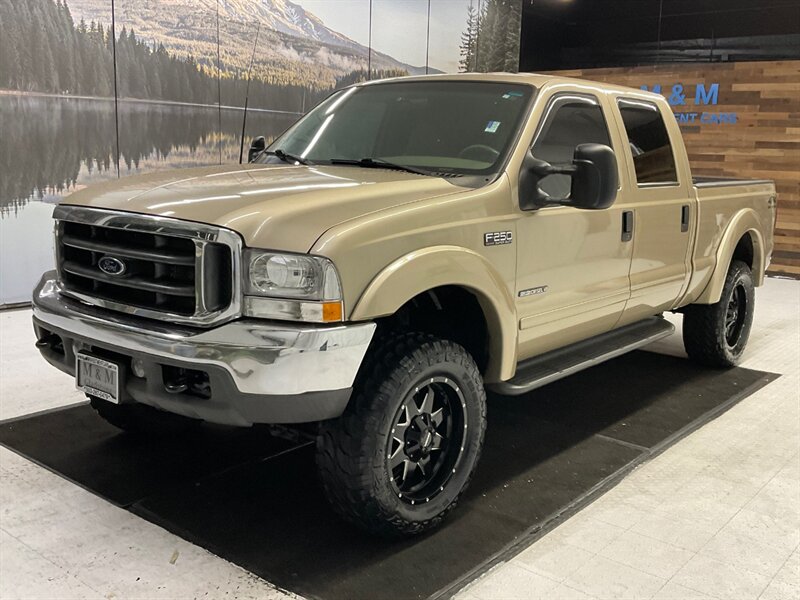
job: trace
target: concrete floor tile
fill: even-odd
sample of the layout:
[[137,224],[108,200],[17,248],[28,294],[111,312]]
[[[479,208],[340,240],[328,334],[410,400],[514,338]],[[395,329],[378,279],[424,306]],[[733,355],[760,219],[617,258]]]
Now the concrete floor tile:
[[[714,487],[720,491],[725,485],[729,493],[735,496],[745,496],[748,501],[754,497],[770,479],[778,475],[783,458],[783,452],[772,452],[776,449],[772,447],[768,451],[759,453],[756,447],[757,442],[748,438],[744,442],[742,448],[738,448],[734,451],[724,452],[722,456],[716,457],[713,466],[709,468],[709,473],[705,475],[712,479],[723,480],[714,483]],[[719,467],[721,463],[726,465],[724,470]],[[772,466],[766,467],[765,465],[772,462]]]
[[0,582],[0,597],[4,600],[80,600],[107,599],[104,595],[90,588],[71,575],[61,575],[50,577],[45,576],[41,571],[30,573],[16,573],[12,576],[5,575]]
[[[54,498],[46,494],[38,487],[4,470],[0,475],[0,525],[9,529],[13,526],[34,523],[44,518],[56,515],[59,509],[54,502]],[[13,535],[15,531],[9,531]]]
[[800,481],[800,454],[796,454],[791,458],[789,459],[782,469],[778,472],[778,476],[783,478],[790,479],[797,481]]
[[[682,488],[694,479],[708,464],[707,460],[699,458],[692,452],[687,451],[676,455],[665,453],[657,457],[652,461],[642,466],[630,476],[630,483],[658,497],[658,501],[654,508],[656,508],[674,496]],[[691,442],[691,437],[686,439]]]
[[796,549],[795,550],[786,561],[775,576],[774,579],[780,581],[796,585],[800,585],[800,550]]
[[561,582],[593,557],[593,553],[581,548],[565,543],[561,537],[553,536],[547,536],[534,544],[514,558],[511,562],[554,580]]
[[636,506],[626,501],[616,501],[602,497],[582,511],[582,514],[593,519],[625,529],[629,529],[641,520],[650,514],[650,511]]
[[672,583],[686,587],[719,598],[745,600],[757,598],[770,582],[770,578],[697,553],[672,579]]
[[47,366],[39,356],[34,344],[36,340],[31,322],[31,310],[0,310],[0,419],[7,419],[84,400],[85,396],[76,390],[70,377],[54,368]]
[[769,514],[759,513],[749,509],[744,509],[733,517],[725,527],[726,531],[748,538],[754,541],[791,550],[800,545],[800,515],[790,515],[785,518],[777,518]]
[[740,508],[749,502],[763,487],[768,480],[768,476],[763,476],[763,470],[758,477],[737,476],[735,472],[737,467],[733,468],[733,474],[720,473],[719,464],[715,464],[696,476],[679,491],[680,494],[701,499],[711,504],[723,504]]
[[568,586],[602,599],[623,598],[652,598],[659,589],[666,583],[665,579],[643,572],[631,567],[600,556],[596,556],[570,576],[564,583]]
[[600,552],[600,555],[647,573],[667,580],[671,577],[693,556],[694,552],[653,539],[630,531],[626,531],[612,543]]
[[705,527],[695,522],[673,515],[656,512],[655,511],[631,527],[631,531],[659,541],[695,552],[704,546],[717,532],[718,528]]
[[92,585],[100,588],[104,598],[109,598],[131,600],[179,600],[197,597],[187,593],[185,582],[175,578],[153,577],[151,572],[143,570],[137,576],[138,568],[124,568],[115,570],[109,566],[106,570],[98,573],[98,577],[93,578]]
[[792,552],[792,548],[784,548],[774,545],[768,545],[754,541],[750,538],[731,531],[726,526],[705,546],[698,552],[703,555],[715,559],[728,565],[763,575],[771,579],[782,567]]
[[512,563],[506,563],[491,571],[485,577],[469,588],[469,593],[481,600],[521,600],[550,599],[550,593],[559,583]]
[[750,510],[771,516],[777,519],[796,518],[800,509],[800,482],[790,477],[780,477],[776,476],[765,485],[751,500],[746,506]]
[[762,593],[759,597],[759,600],[795,600],[800,598],[800,581],[796,586],[789,583],[773,580]]
[[675,518],[685,520],[694,521],[700,529],[717,531],[733,518],[739,511],[741,507],[722,504],[717,505],[715,510],[713,505],[700,498],[681,496],[680,500],[676,499],[669,504],[659,508],[657,512],[669,518]]
[[563,584],[560,584],[548,594],[551,600],[599,600],[594,597]]
[[653,598],[653,600],[716,600],[715,598],[703,593],[677,584],[671,581],[669,581],[659,590]]
[[566,543],[594,554],[600,551],[612,542],[626,530],[617,526],[577,515],[553,531],[550,535],[558,536]]
[[[237,600],[284,600],[288,598],[301,598],[297,596],[278,589],[256,576],[242,569],[229,564],[229,568],[222,572],[218,569],[211,573],[199,572],[193,572],[182,576],[180,580],[182,595],[187,598],[214,600],[223,597],[232,595]],[[461,600],[479,600],[473,596],[468,595]]]
[[634,472],[612,489],[610,490],[602,497],[606,502],[615,503],[623,502],[639,510],[649,513],[658,507],[663,501],[664,496],[662,492],[651,485],[652,481],[644,481],[641,477],[637,477],[638,470]]
[[0,530],[0,597],[5,600],[20,599],[36,599],[49,600],[60,599],[69,600],[103,598],[102,594],[51,562],[6,532]]
[[49,560],[65,569],[78,568],[91,561],[102,548],[115,548],[119,546],[118,538],[111,529],[93,521],[85,515],[63,511],[47,515],[35,520],[21,521],[8,519],[3,521],[2,527],[21,541]]
[[[0,452],[3,462],[0,470],[11,473],[34,488],[43,501],[48,502],[47,496],[52,500],[57,500],[57,505],[78,512],[90,512],[109,503],[68,480],[21,457],[3,448]],[[5,460],[9,455],[19,460]]]

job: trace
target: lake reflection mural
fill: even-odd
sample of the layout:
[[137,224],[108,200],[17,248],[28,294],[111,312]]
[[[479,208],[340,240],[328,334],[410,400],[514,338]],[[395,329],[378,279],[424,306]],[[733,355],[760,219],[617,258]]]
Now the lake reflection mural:
[[[509,45],[508,29],[519,29],[521,0],[296,0],[159,0],[116,0],[114,17],[116,37],[112,36],[111,0],[0,0],[0,306],[26,301],[40,274],[53,266],[51,208],[66,195],[94,182],[153,170],[238,162],[246,91],[250,81],[245,142],[260,134],[272,140],[309,108],[338,87],[369,78],[463,70],[515,70],[518,48]],[[472,60],[476,47],[483,56],[497,59]]]

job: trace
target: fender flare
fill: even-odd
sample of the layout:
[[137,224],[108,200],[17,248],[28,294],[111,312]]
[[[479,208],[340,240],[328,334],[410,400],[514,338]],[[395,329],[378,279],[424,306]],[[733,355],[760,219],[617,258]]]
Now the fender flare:
[[506,283],[487,259],[472,250],[457,246],[435,246],[414,251],[397,259],[380,272],[369,284],[357,302],[350,317],[354,321],[370,320],[393,314],[415,296],[435,288],[448,285],[463,287],[475,295],[483,312],[489,334],[489,361],[484,377],[487,382],[495,382],[511,378],[515,372],[517,356],[517,334],[516,311],[514,301]]
[[749,208],[736,214],[729,223],[717,249],[714,270],[708,283],[703,291],[694,302],[698,304],[713,304],[719,301],[731,261],[737,244],[744,235],[750,233],[753,245],[753,279],[756,286],[762,286],[766,267],[763,235],[760,233],[762,225],[755,211]]

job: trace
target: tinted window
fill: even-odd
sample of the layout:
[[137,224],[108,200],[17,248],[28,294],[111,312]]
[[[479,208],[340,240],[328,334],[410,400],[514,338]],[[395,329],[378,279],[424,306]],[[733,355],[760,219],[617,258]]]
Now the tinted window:
[[489,174],[499,170],[516,137],[516,133],[534,91],[532,86],[505,83],[437,81],[383,83],[353,87],[336,93],[309,113],[271,145],[271,149],[281,149],[317,164],[325,164],[337,159],[355,160],[374,158],[424,170],[460,174]]
[[655,105],[637,101],[619,100],[619,107],[626,130],[633,159],[637,182],[641,184],[654,183],[677,183],[677,175],[675,163],[669,137],[661,113]]
[[[593,143],[611,146],[607,125],[601,108],[597,102],[589,98],[584,99],[572,96],[557,98],[551,103],[545,116],[545,121],[532,149],[534,156],[555,165],[571,165],[575,149],[580,144]],[[571,178],[567,175],[551,175],[540,181],[540,188],[553,198],[565,198],[570,194]]]

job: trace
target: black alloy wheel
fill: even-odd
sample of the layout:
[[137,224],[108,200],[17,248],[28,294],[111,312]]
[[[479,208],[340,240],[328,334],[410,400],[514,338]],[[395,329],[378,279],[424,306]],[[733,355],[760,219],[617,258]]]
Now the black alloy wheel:
[[747,311],[747,294],[743,284],[739,281],[734,288],[727,306],[725,321],[725,334],[726,342],[729,347],[734,347],[737,343],[741,335],[742,330],[746,321]]
[[454,381],[444,376],[430,378],[410,393],[397,411],[388,444],[386,455],[393,489],[400,499],[413,505],[420,502],[429,502],[440,493],[457,469],[464,450],[463,444],[468,424],[464,395]]

